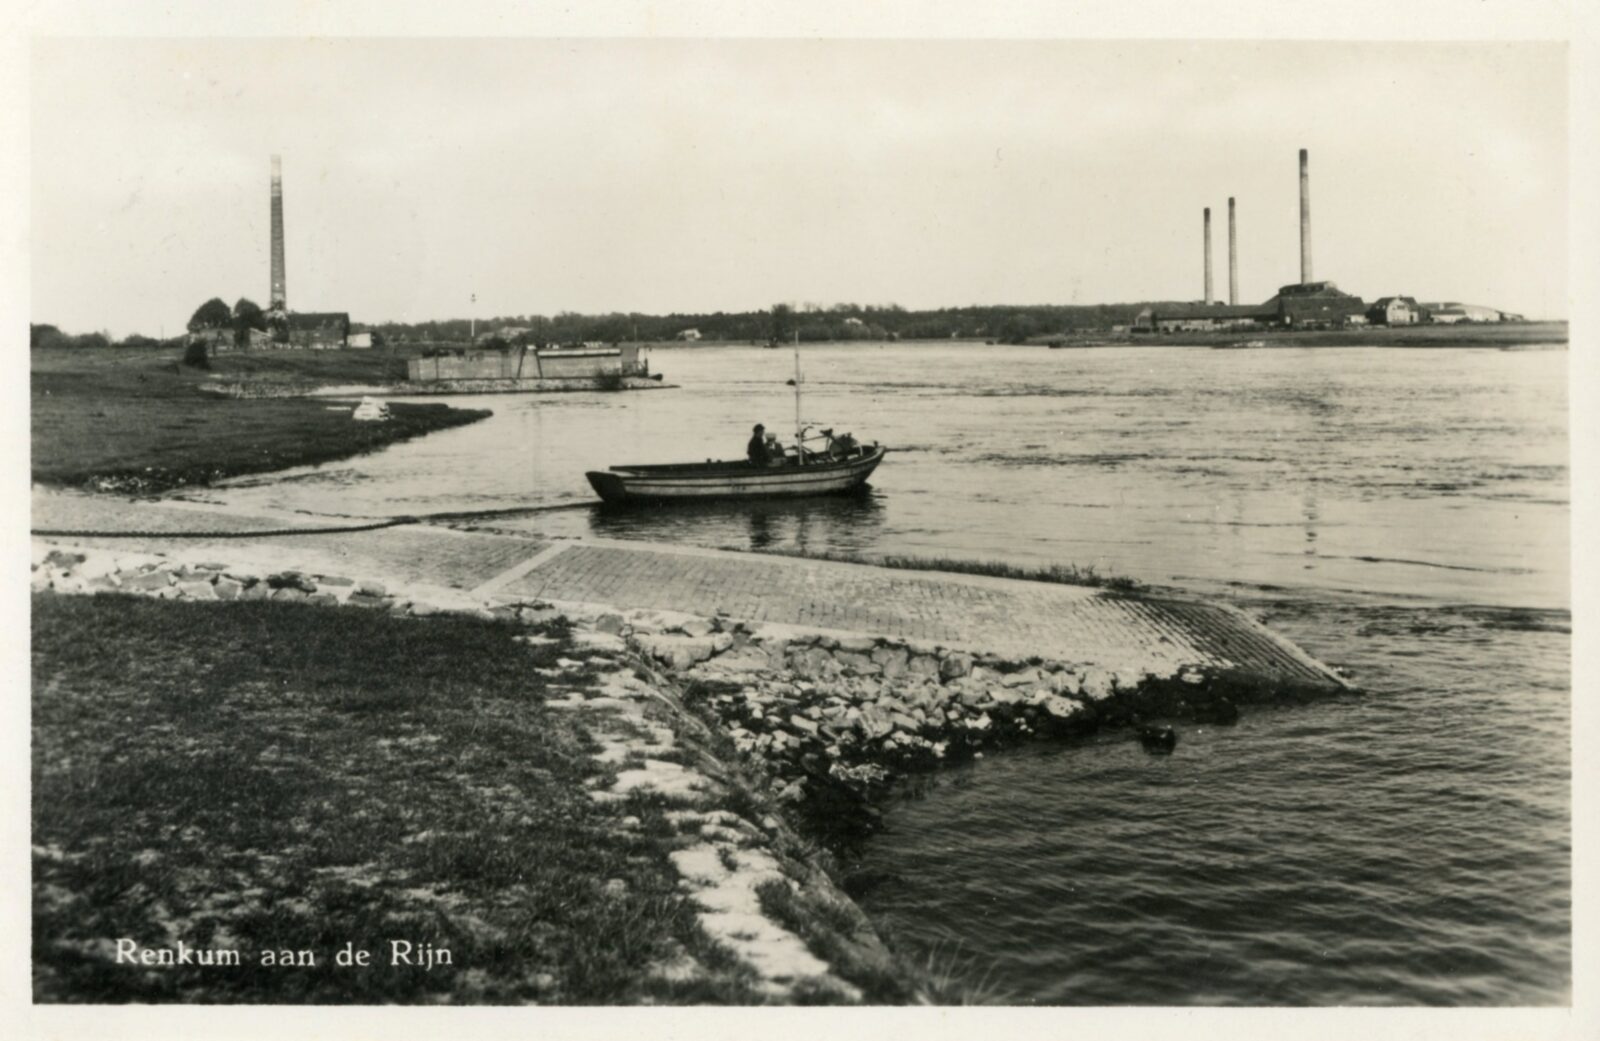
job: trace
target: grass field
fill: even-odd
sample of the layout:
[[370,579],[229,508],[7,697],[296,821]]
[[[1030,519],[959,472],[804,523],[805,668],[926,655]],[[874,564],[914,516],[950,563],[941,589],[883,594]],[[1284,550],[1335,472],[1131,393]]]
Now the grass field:
[[[644,971],[651,962],[680,950],[714,970],[727,955],[705,939],[680,893],[661,838],[673,830],[649,796],[603,806],[588,799],[583,782],[596,771],[588,739],[570,712],[546,708],[544,666],[586,655],[563,639],[536,649],[505,624],[458,617],[398,618],[379,612],[276,602],[190,603],[118,596],[75,597],[39,593],[33,602],[33,958],[36,1002],[738,1002],[756,1000],[735,966],[674,983]],[[119,938],[145,947],[238,950],[241,965],[143,967],[114,961]],[[450,965],[392,965],[391,940],[450,951]],[[370,966],[340,967],[334,958],[347,942],[373,952]],[[268,951],[311,952],[314,965],[264,966]],[[618,826],[624,813],[643,821],[631,831]]]
[[[122,491],[151,492],[243,474],[325,462],[377,449],[397,441],[484,418],[488,411],[455,409],[442,404],[392,404],[390,422],[353,422],[347,407],[334,409],[331,402],[306,399],[235,400],[207,394],[197,389],[207,374],[180,364],[176,352],[165,349],[108,348],[102,349],[39,349],[31,352],[32,475],[42,483]],[[363,352],[272,352],[242,362],[288,368],[322,365],[331,370],[352,363],[342,356]]]
[[406,378],[406,359],[416,352],[365,349],[328,351],[310,350],[237,351],[218,355],[211,360],[212,371],[224,379],[268,382],[347,383],[375,384],[401,381]]

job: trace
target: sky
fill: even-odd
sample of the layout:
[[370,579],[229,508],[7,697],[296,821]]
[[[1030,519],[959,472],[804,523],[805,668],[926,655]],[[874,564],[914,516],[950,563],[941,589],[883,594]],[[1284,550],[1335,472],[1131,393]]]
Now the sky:
[[1216,290],[1227,295],[1226,199],[1238,198],[1240,302],[1260,302],[1299,277],[1297,149],[1310,149],[1314,276],[1370,299],[1390,294],[1478,303],[1545,318],[1567,315],[1567,51],[1562,43],[746,40],[208,39],[39,39],[33,42],[30,78],[31,319],[73,330],[174,335],[206,297],[268,299],[270,155],[283,156],[290,308],[347,311],[360,323],[552,313],[741,311],[787,302],[945,306],[1199,299],[1202,293],[1202,207],[1212,207]]

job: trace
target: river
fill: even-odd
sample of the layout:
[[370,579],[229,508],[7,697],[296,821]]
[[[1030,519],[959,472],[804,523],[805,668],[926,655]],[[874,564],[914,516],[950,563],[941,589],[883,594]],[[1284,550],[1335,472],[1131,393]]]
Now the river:
[[[1483,349],[1065,349],[921,344],[805,348],[803,415],[892,447],[867,496],[830,502],[618,512],[589,507],[494,521],[496,527],[745,547],[1068,564],[1230,599],[1355,678],[1367,693],[1309,706],[1248,711],[1236,727],[1184,727],[1176,756],[1153,758],[1119,735],[998,754],[932,777],[890,808],[887,827],[850,866],[866,908],[902,948],[985,997],[1026,1004],[1554,1004],[1570,997],[1569,518],[1566,352]],[[458,400],[496,412],[491,419],[349,461],[226,483],[208,495],[225,502],[357,516],[591,501],[582,472],[612,464],[738,457],[753,423],[792,427],[794,358],[788,350],[708,347],[657,351],[650,361],[678,390]]]

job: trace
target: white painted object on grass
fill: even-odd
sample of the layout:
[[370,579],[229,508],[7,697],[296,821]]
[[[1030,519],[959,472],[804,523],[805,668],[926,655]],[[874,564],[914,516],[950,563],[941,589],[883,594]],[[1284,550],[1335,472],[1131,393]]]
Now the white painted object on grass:
[[352,418],[358,421],[388,421],[391,417],[390,410],[387,404],[370,397],[363,397],[360,403],[353,411]]

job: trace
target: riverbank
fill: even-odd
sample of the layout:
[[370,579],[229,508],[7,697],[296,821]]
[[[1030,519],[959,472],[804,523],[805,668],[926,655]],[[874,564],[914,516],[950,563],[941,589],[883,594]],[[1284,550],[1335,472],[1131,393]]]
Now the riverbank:
[[182,365],[177,351],[129,348],[37,349],[31,352],[32,479],[53,485],[148,494],[188,485],[202,485],[227,477],[332,461],[372,451],[417,436],[478,421],[491,413],[432,404],[398,403],[390,405],[387,421],[355,422],[351,405],[336,406],[308,400],[267,400],[236,402],[201,391],[209,381],[207,372]]
[[[888,1003],[921,1000],[930,992],[916,971],[892,958],[867,922],[708,730],[685,710],[673,687],[632,658],[610,623],[576,626],[547,604],[518,604],[487,610],[414,598],[366,580],[57,550],[38,555],[34,658],[34,999],[41,1002],[490,1003]],[[339,964],[347,945],[371,960]]]
[[[1014,743],[1071,736],[1102,725],[1135,738],[1138,723],[1227,722],[1241,703],[1337,693],[1343,681],[1242,616],[1206,605],[1004,579],[636,545],[576,544],[414,526],[370,532],[218,540],[161,537],[164,524],[240,532],[241,518],[190,504],[126,504],[113,512],[148,534],[126,539],[49,540],[35,543],[36,925],[41,1000],[278,1000],[950,1002],[986,996],[947,990],[891,953],[845,893],[854,882],[824,853],[870,834],[882,798],[897,778]],[[199,943],[232,950],[321,952],[343,934],[404,940],[407,925],[420,942],[471,954],[479,973],[417,981],[375,971],[367,975],[120,973],[104,938],[128,935],[152,950]],[[620,942],[604,902],[635,891],[653,902],[626,939],[641,955],[593,952],[602,969],[591,989],[547,966],[585,957],[588,916],[603,944]],[[528,937],[544,898],[518,871],[559,854],[566,916]],[[104,514],[106,498],[41,492],[35,515],[61,521],[76,507]],[[112,804],[90,798],[106,771],[120,771]]]

